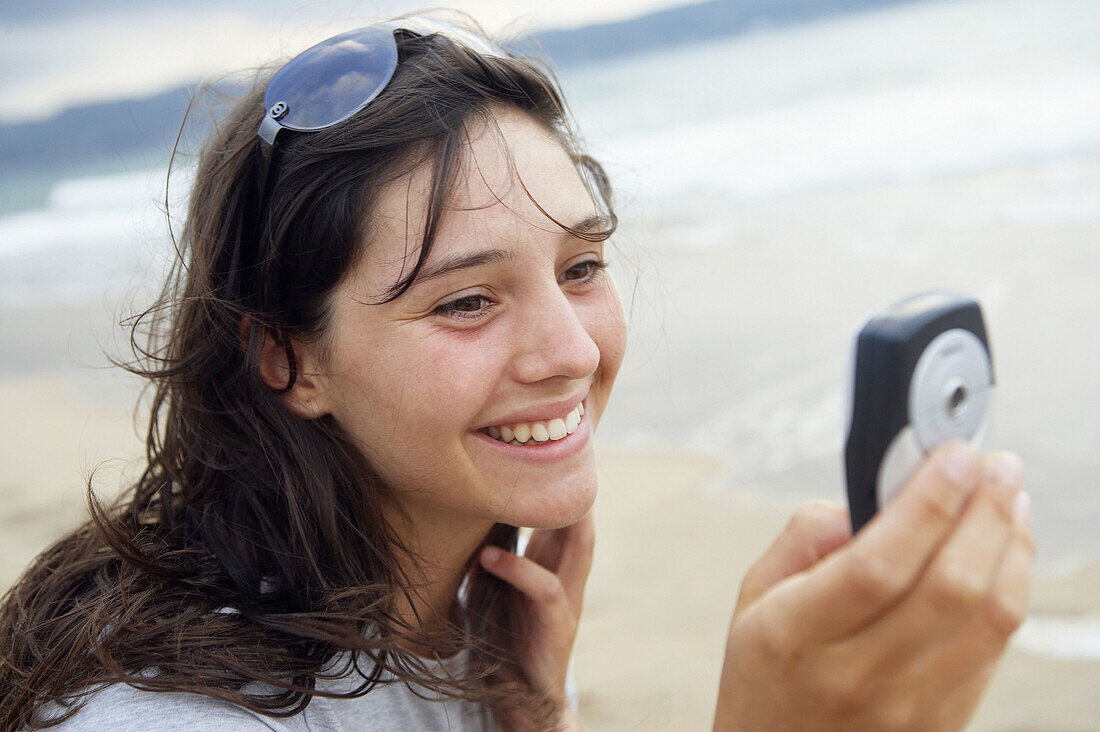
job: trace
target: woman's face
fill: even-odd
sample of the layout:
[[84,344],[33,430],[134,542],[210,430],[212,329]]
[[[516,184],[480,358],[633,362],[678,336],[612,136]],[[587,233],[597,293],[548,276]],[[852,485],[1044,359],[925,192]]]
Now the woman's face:
[[[545,214],[575,228],[598,227],[597,210],[568,156],[556,140],[518,111],[500,110],[495,116],[498,127],[475,125],[457,177],[458,183],[420,276],[408,291],[389,303],[375,304],[417,261],[431,173],[423,168],[387,187],[368,223],[369,239],[362,260],[335,290],[325,360],[313,359],[314,409],[332,414],[362,450],[419,529],[454,532],[494,522],[545,528],[568,525],[587,513],[594,499],[597,481],[592,434],[606,403],[624,352],[626,332],[620,300],[606,271],[604,245],[569,236]],[[524,445],[503,442],[509,434]]]

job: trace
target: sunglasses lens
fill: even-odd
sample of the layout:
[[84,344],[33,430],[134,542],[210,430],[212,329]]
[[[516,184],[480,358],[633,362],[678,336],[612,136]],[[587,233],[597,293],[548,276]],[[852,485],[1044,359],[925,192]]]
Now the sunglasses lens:
[[361,109],[378,95],[390,80],[397,65],[397,48],[391,28],[372,27],[353,31],[333,37],[305,51],[277,71],[267,84],[264,97],[265,107],[269,110],[280,102],[286,105],[286,111],[278,119],[281,126],[298,131],[318,130],[338,123]]

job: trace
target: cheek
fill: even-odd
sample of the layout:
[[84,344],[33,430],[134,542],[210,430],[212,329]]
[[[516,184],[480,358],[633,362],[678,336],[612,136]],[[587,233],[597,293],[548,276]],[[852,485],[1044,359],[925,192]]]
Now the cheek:
[[337,384],[341,408],[336,417],[351,432],[367,455],[374,460],[388,462],[403,454],[416,461],[446,450],[445,439],[465,431],[484,404],[493,386],[494,373],[500,369],[493,362],[493,349],[477,344],[420,332],[392,343],[374,344],[369,357],[344,367],[347,377]]
[[426,409],[439,414],[440,420],[455,422],[465,427],[484,407],[507,368],[508,340],[504,335],[489,336],[475,329],[465,333],[439,332],[429,334],[417,339],[418,360],[410,363],[403,369],[409,390],[408,398],[423,404]]
[[625,354],[627,339],[627,329],[623,307],[613,283],[608,280],[606,287],[605,297],[593,307],[586,317],[587,329],[600,351],[601,389],[604,402],[609,394]]

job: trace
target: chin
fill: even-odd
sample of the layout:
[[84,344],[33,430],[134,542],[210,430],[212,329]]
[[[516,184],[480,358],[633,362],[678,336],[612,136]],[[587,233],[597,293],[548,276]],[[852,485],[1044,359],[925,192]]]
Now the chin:
[[558,529],[574,524],[582,518],[592,509],[597,493],[597,482],[594,473],[590,480],[578,481],[571,485],[565,482],[537,489],[538,496],[532,495],[530,504],[520,506],[518,501],[512,503],[497,521],[511,525],[537,529]]

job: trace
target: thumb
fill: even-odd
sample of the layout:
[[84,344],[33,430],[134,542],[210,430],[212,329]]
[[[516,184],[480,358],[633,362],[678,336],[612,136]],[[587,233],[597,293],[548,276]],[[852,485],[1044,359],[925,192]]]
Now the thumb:
[[772,587],[786,578],[810,568],[821,559],[849,541],[852,535],[849,515],[847,509],[838,504],[818,499],[806,502],[799,507],[783,530],[761,557],[747,572],[743,581],[734,615],[738,615]]

